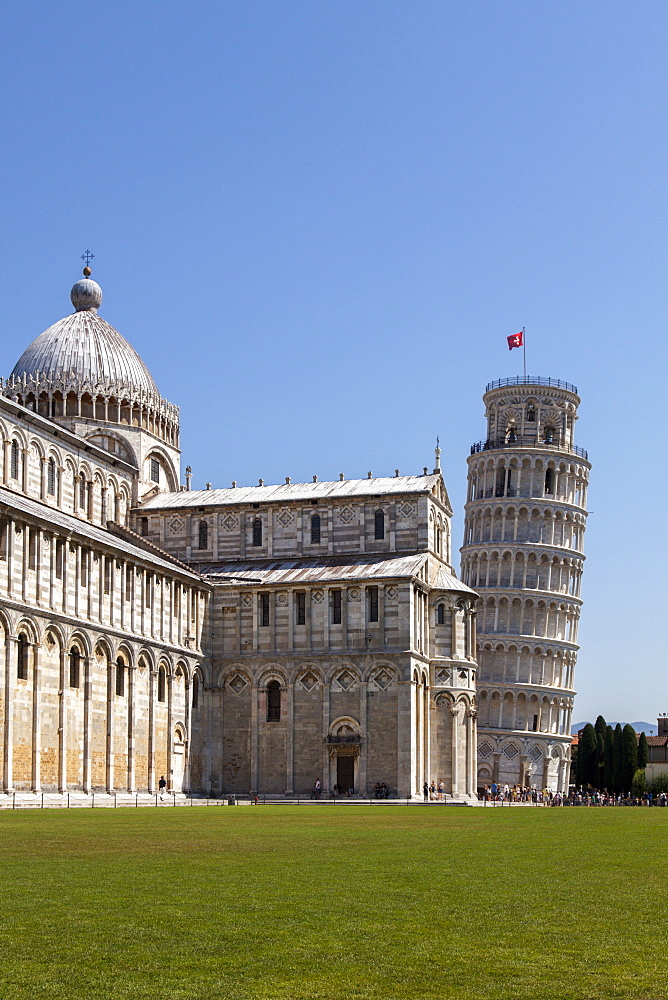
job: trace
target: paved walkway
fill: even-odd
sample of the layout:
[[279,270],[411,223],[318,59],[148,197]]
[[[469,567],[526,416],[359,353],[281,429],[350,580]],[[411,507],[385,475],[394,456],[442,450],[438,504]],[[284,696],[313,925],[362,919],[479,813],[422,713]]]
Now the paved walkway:
[[[165,793],[163,797],[158,793],[139,792],[132,794],[125,792],[110,793],[102,792],[92,792],[88,794],[78,791],[64,793],[15,791],[7,793],[0,793],[0,810],[17,809],[130,808],[214,807],[232,805],[254,805],[256,800],[232,795],[219,798],[191,797],[181,794]],[[483,804],[456,800],[425,802],[419,799],[369,799],[356,797],[328,798],[319,799],[258,796],[257,805],[286,805],[339,808],[352,807],[362,805],[381,806],[414,806],[429,808],[475,805]]]

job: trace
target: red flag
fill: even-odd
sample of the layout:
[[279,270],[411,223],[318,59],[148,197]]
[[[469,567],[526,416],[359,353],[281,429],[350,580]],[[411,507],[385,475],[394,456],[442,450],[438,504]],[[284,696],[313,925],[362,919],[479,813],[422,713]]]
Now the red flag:
[[523,346],[523,330],[518,333],[507,337],[508,346],[509,350],[517,347],[518,348]]

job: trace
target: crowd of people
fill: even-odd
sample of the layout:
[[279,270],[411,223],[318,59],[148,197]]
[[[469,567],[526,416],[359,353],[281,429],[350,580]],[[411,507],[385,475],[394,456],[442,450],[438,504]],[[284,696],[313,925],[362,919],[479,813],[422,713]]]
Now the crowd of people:
[[547,806],[666,806],[668,799],[667,793],[662,792],[655,796],[650,792],[646,792],[640,797],[633,796],[629,793],[616,795],[594,790],[578,789],[571,789],[567,795],[546,788],[538,790],[535,786],[503,785],[493,782],[491,786],[485,785],[478,797],[485,803],[508,805],[520,803]]

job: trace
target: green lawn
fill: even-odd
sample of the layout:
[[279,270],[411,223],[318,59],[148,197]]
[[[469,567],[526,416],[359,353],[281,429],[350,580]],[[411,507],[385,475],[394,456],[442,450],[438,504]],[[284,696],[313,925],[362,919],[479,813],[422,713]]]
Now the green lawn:
[[235,1000],[325,998],[451,998],[553,1000],[569,998],[668,998],[666,857],[668,809],[468,809],[383,807],[277,806],[232,808],[0,813],[0,994],[1,998],[115,998],[231,998]]

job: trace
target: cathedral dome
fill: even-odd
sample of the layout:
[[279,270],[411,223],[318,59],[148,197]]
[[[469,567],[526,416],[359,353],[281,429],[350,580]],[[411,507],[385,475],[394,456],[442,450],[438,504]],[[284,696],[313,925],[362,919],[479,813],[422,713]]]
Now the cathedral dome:
[[12,371],[10,379],[20,380],[24,378],[76,380],[85,383],[99,383],[158,395],[157,386],[146,365],[134,349],[120,333],[98,315],[97,310],[102,301],[102,291],[99,284],[87,277],[75,283],[71,291],[71,299],[76,312],[60,320],[38,336],[26,349]]

